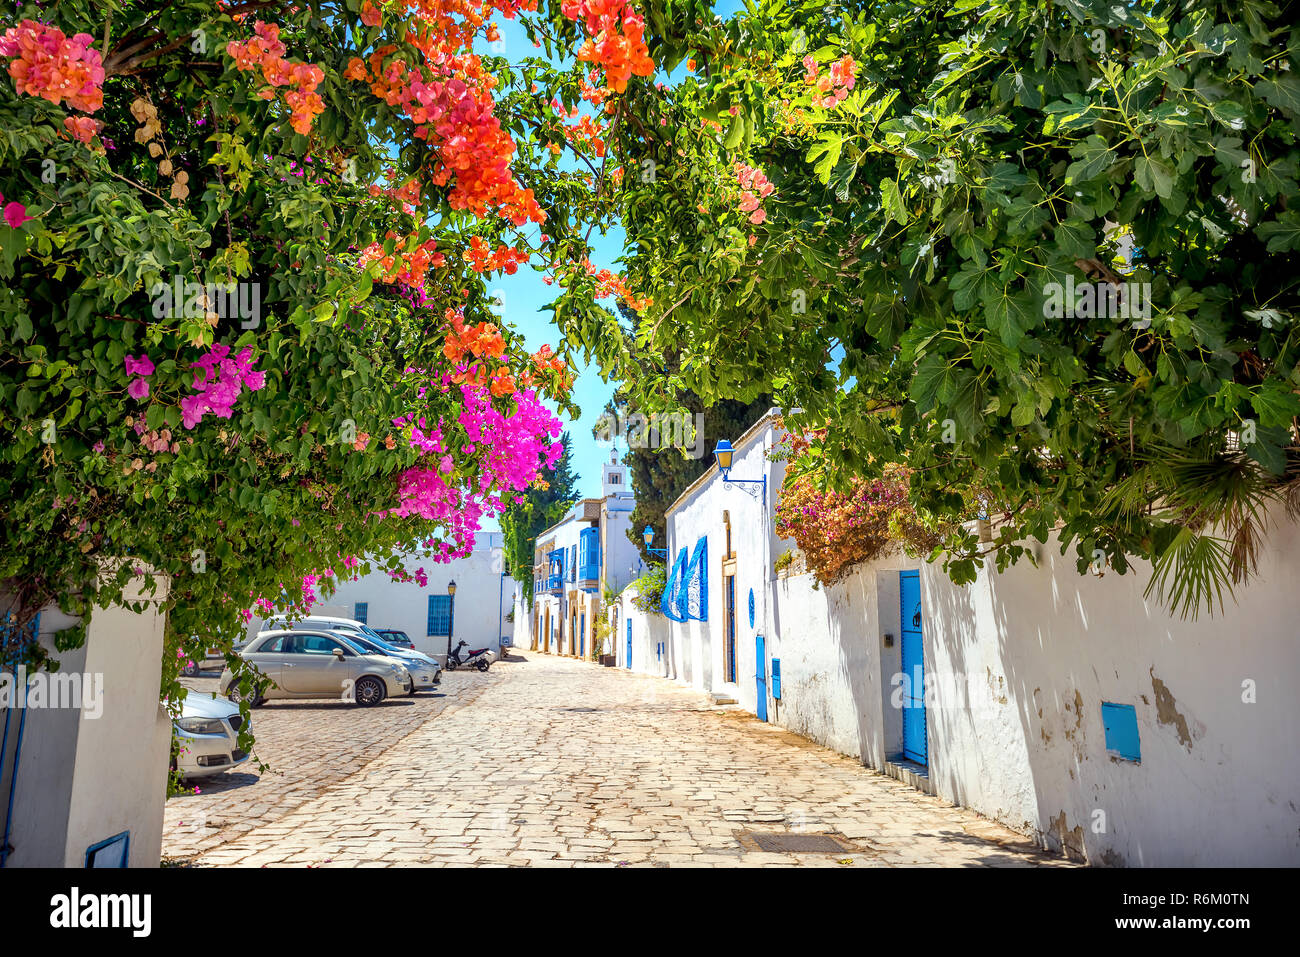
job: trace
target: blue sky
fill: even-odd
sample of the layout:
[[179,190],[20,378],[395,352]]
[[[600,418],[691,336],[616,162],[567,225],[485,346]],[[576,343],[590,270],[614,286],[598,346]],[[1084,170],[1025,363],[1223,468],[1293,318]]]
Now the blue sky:
[[[574,365],[576,376],[572,397],[581,410],[580,418],[570,419],[561,414],[563,424],[570,434],[574,472],[578,477],[578,493],[583,496],[597,496],[600,492],[601,464],[609,459],[609,444],[598,444],[591,434],[591,430],[614,391],[615,384],[603,382],[597,369]],[[557,344],[559,335],[544,308],[554,297],[556,289],[543,283],[544,272],[540,268],[522,267],[514,276],[499,274],[492,277],[489,289],[498,290],[504,304],[505,318],[523,336],[529,350],[535,350],[545,343]],[[517,20],[507,21],[497,17],[505,56],[512,61],[537,54]],[[625,235],[620,227],[594,240],[592,262],[596,267],[618,270],[617,260],[623,253]],[[740,0],[723,0],[714,7],[720,15],[727,17],[742,7]],[[658,78],[670,83],[680,80],[686,73],[683,65],[672,76]],[[495,530],[500,526],[493,520],[484,524],[485,530]]]

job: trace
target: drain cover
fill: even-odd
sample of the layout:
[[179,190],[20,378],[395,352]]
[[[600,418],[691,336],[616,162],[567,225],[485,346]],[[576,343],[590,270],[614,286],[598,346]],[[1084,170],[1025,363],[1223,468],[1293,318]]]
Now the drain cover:
[[751,832],[750,832],[742,832],[737,836],[740,843],[750,849],[776,853],[822,853],[835,854],[848,852],[852,853],[861,851],[841,837],[830,833]]

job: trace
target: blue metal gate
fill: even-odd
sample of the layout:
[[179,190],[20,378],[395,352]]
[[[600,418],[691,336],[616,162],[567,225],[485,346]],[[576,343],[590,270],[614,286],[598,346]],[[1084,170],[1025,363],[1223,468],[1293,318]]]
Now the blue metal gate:
[[767,721],[767,680],[765,646],[764,636],[756,635],[756,672],[757,696],[756,715],[759,720]]
[[626,622],[626,668],[632,669],[632,623],[630,619]]
[[901,648],[902,670],[904,674],[902,723],[903,727],[903,752],[905,757],[924,765],[928,763],[925,699],[922,611],[919,571],[900,571]]

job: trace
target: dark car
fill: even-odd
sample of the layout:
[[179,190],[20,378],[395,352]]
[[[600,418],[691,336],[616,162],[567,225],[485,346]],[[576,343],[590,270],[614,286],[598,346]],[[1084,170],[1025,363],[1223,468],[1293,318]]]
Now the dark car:
[[415,646],[413,642],[404,631],[393,629],[372,629],[386,642],[392,645],[410,650],[415,650]]

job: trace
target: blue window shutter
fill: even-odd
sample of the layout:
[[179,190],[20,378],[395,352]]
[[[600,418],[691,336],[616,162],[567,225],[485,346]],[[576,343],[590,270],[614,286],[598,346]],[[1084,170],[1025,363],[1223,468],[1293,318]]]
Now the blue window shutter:
[[1101,706],[1107,753],[1127,761],[1140,762],[1141,757],[1139,734],[1135,706],[1103,702]]
[[429,595],[428,600],[428,614],[427,637],[442,637],[451,635],[452,617],[452,600],[450,595]]
[[364,624],[368,623],[368,602],[356,602],[354,608],[354,619],[359,622]]

